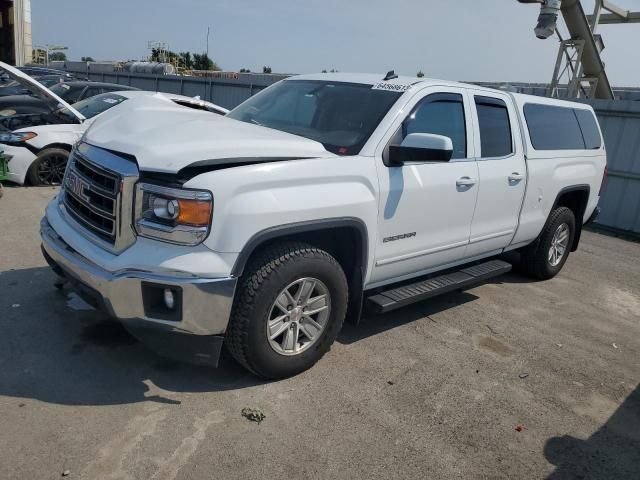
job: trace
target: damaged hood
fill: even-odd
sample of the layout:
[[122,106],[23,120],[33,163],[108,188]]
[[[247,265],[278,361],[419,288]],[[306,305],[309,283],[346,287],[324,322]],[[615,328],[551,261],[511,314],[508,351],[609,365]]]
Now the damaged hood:
[[243,163],[252,163],[301,158],[313,158],[335,156],[324,148],[321,143],[291,134],[239,121],[218,115],[177,105],[169,97],[163,101],[157,98],[137,98],[123,104],[117,111],[105,113],[88,129],[83,141],[98,147],[135,156],[140,169],[144,171],[174,173],[188,167],[203,167]]
[[56,94],[43,85],[21,71],[3,62],[0,62],[0,73],[4,73],[24,87],[37,97],[41,99],[49,105],[52,111],[62,107],[66,108],[70,112],[81,122],[85,120],[84,116]]

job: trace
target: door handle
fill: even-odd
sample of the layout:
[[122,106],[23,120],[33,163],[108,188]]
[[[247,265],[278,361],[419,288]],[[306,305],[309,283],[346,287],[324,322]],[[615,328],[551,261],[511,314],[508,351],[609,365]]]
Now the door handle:
[[476,184],[476,179],[466,176],[458,179],[456,182],[457,187],[471,187]]
[[521,181],[524,180],[524,175],[521,174],[517,172],[515,172],[508,176],[509,182],[516,183]]

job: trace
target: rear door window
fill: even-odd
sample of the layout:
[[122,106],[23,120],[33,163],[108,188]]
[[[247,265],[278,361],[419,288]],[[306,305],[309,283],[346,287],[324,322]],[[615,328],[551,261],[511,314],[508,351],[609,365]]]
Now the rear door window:
[[513,153],[513,146],[511,126],[507,107],[505,102],[497,98],[481,96],[475,96],[475,101],[479,125],[481,141],[481,158],[487,158],[504,157]]

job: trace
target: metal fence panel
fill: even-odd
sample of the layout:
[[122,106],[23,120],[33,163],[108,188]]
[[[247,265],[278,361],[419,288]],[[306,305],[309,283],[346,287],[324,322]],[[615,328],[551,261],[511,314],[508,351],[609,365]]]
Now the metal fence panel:
[[600,203],[602,211],[597,223],[610,228],[640,234],[640,103],[633,101],[619,101],[591,100],[586,103],[591,104],[595,110],[602,129],[607,151],[609,175]]

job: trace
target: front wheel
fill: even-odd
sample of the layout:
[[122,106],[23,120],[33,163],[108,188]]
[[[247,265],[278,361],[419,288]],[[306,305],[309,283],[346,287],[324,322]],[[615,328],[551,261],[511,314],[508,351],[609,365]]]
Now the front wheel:
[[348,290],[346,277],[339,263],[326,251],[301,243],[288,243],[268,248],[254,259],[248,266],[239,285],[235,298],[226,339],[227,348],[236,360],[256,375],[272,379],[288,377],[310,368],[328,351],[340,331],[347,310]]
[[559,207],[552,212],[538,240],[524,250],[523,255],[523,265],[527,273],[537,279],[544,280],[552,278],[558,274],[563,267],[570,253],[576,230],[576,220],[572,211],[566,207]]
[[59,148],[48,148],[40,152],[30,167],[27,175],[30,183],[35,186],[52,185],[59,185],[63,179],[69,155],[69,151]]

